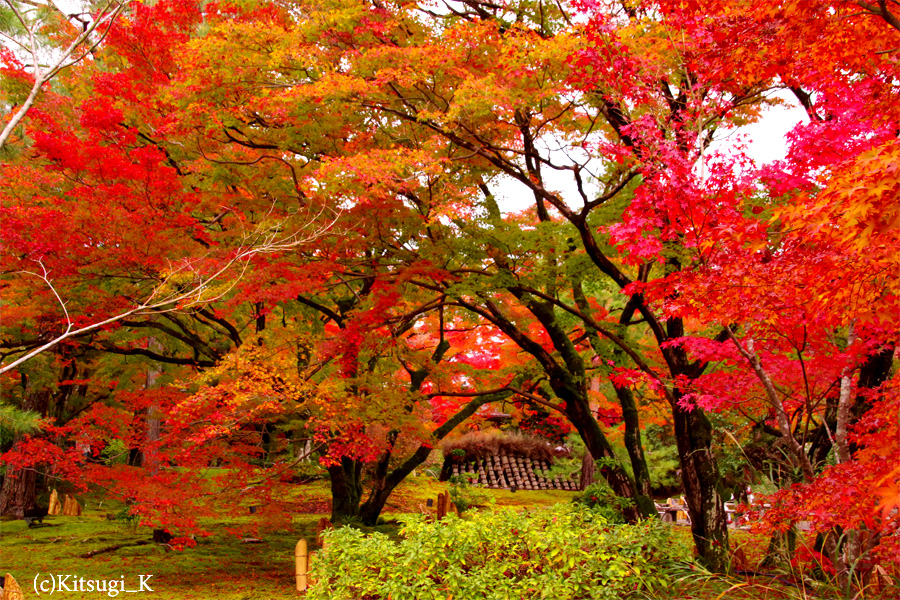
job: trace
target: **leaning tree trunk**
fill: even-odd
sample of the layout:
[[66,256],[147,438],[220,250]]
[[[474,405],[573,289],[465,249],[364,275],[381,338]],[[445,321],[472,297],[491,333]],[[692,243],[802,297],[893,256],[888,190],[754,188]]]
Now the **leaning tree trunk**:
[[377,474],[371,491],[368,497],[361,507],[359,513],[360,518],[365,525],[374,526],[394,489],[417,467],[426,461],[432,450],[431,446],[422,445],[405,461],[391,472],[387,472],[387,461],[391,460],[389,454],[381,458],[385,461],[385,471]]
[[[380,457],[370,494],[359,510],[360,518],[365,525],[375,525],[379,516],[392,492],[413,470],[425,462],[433,451],[434,443],[420,444],[414,453],[393,470],[388,470],[392,452],[386,452]],[[507,398],[512,392],[504,391],[474,398],[433,432],[434,440],[441,441],[459,425],[477,412],[480,407],[486,404]],[[417,389],[423,380],[413,372],[413,389]],[[392,449],[397,436],[392,436],[390,447]],[[449,347],[442,349],[441,354]]]
[[634,522],[641,518],[654,517],[658,516],[651,498],[642,494],[636,487],[634,481],[623,468],[607,439],[591,413],[588,401],[573,394],[560,395],[561,389],[556,389],[557,394],[566,401],[566,413],[570,421],[576,428],[588,450],[595,460],[602,460],[601,473],[616,495],[634,500],[634,506],[622,512],[628,522]]
[[[24,518],[24,511],[36,507],[36,494],[37,474],[34,468],[15,469],[7,468],[0,494],[0,514],[14,516],[18,518]],[[22,406],[23,410],[33,411],[45,416],[51,395],[51,390],[43,389],[32,393],[26,392]],[[13,446],[14,452],[20,445],[22,436],[17,435]]]

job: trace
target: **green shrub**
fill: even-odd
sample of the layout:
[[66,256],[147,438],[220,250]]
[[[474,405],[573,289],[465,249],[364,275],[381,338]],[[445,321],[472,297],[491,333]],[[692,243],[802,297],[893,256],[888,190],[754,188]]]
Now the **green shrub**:
[[400,542],[393,542],[383,534],[364,535],[356,529],[344,528],[326,532],[327,548],[313,555],[311,569],[312,585],[307,596],[308,600],[410,600],[455,599],[518,600],[545,598],[555,600],[596,599],[619,599],[634,594],[651,594],[663,589],[676,560],[668,539],[668,530],[655,519],[635,525],[610,525],[602,516],[582,506],[560,505],[551,508],[521,513],[511,509],[480,512],[463,520],[451,515],[441,521],[428,523],[419,514],[406,519]]
[[493,496],[480,488],[471,485],[465,475],[455,475],[449,478],[449,493],[450,499],[456,506],[459,512],[462,513],[475,506],[481,506],[493,502]]
[[625,523],[623,510],[631,506],[632,500],[616,496],[613,490],[604,482],[597,482],[590,485],[573,499],[573,503],[584,506],[596,512],[612,523]]

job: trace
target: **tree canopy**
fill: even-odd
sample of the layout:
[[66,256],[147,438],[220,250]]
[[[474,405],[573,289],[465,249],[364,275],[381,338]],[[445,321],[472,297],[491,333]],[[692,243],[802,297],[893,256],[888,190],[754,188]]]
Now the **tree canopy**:
[[[900,560],[900,430],[895,350],[900,322],[900,155],[897,81],[900,22],[891,2],[694,0],[388,2],[373,0],[191,2],[90,4],[82,16],[105,34],[87,39],[65,17],[40,14],[34,3],[9,2],[0,31],[10,43],[0,54],[1,101],[11,133],[2,148],[2,368],[5,477],[0,511],[20,512],[34,503],[35,471],[128,499],[143,518],[186,534],[202,531],[197,517],[222,511],[236,499],[262,500],[284,515],[278,497],[311,455],[327,470],[333,495],[332,516],[375,522],[397,483],[426,461],[439,440],[503,407],[516,421],[576,431],[615,493],[631,500],[627,518],[656,517],[646,436],[662,430],[677,448],[679,475],[700,560],[714,571],[727,570],[729,546],[724,501],[767,473],[776,491],[763,521],[775,532],[801,520],[812,521],[836,570],[846,578],[864,552],[883,561]],[[738,146],[712,152],[712,142],[764,116],[779,89],[790,92],[809,117],[791,131],[786,159],[757,166]],[[64,71],[30,66],[18,41],[40,17],[43,52],[84,50]],[[42,415],[41,431],[29,433],[24,410]]]

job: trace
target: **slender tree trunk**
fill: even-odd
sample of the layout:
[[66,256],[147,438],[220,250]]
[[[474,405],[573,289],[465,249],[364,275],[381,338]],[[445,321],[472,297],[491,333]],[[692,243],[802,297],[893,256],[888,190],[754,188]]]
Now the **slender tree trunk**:
[[[151,470],[155,474],[158,469],[158,463],[156,446],[161,437],[160,407],[155,401],[148,407],[146,424],[147,432],[147,449],[143,454],[143,466]],[[156,389],[158,380],[162,372],[160,364],[151,363],[148,367],[145,382],[145,390]],[[151,337],[148,341],[148,349],[156,353],[160,353],[164,350],[157,338]]]
[[[629,455],[637,493],[648,500],[652,498],[651,484],[647,462],[642,445],[639,415],[631,389],[614,386],[621,409],[625,426],[624,444]],[[591,314],[591,308],[584,294],[581,280],[575,280],[572,287],[573,296],[579,309],[586,314]],[[624,339],[626,335],[626,324],[633,313],[633,309],[626,309],[621,316],[617,334]],[[602,356],[602,347],[598,333],[593,331],[588,334],[590,342],[598,359]],[[616,364],[626,364],[628,360],[623,348],[614,345],[612,355]],[[654,507],[652,515],[644,515],[649,516],[657,514]],[[647,509],[650,505],[645,502]]]
[[574,398],[571,393],[561,396],[557,390],[557,395],[566,400],[566,413],[570,421],[576,428],[590,453],[596,461],[601,461],[601,473],[615,493],[620,497],[633,499],[635,506],[624,512],[627,521],[634,522],[641,518],[658,516],[651,498],[640,493],[637,489],[634,482],[621,465],[611,446],[591,413],[586,398]]
[[652,497],[651,484],[648,466],[642,445],[638,410],[631,389],[616,387],[615,389],[622,410],[623,420],[625,426],[624,443],[630,459],[637,489],[640,494],[649,498]]

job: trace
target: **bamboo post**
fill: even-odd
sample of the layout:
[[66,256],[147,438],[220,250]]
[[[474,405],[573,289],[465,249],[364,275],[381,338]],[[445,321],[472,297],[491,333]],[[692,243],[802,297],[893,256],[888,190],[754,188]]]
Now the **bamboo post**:
[[298,592],[306,591],[308,585],[308,558],[307,543],[306,539],[300,539],[297,543],[295,549],[296,588]]

